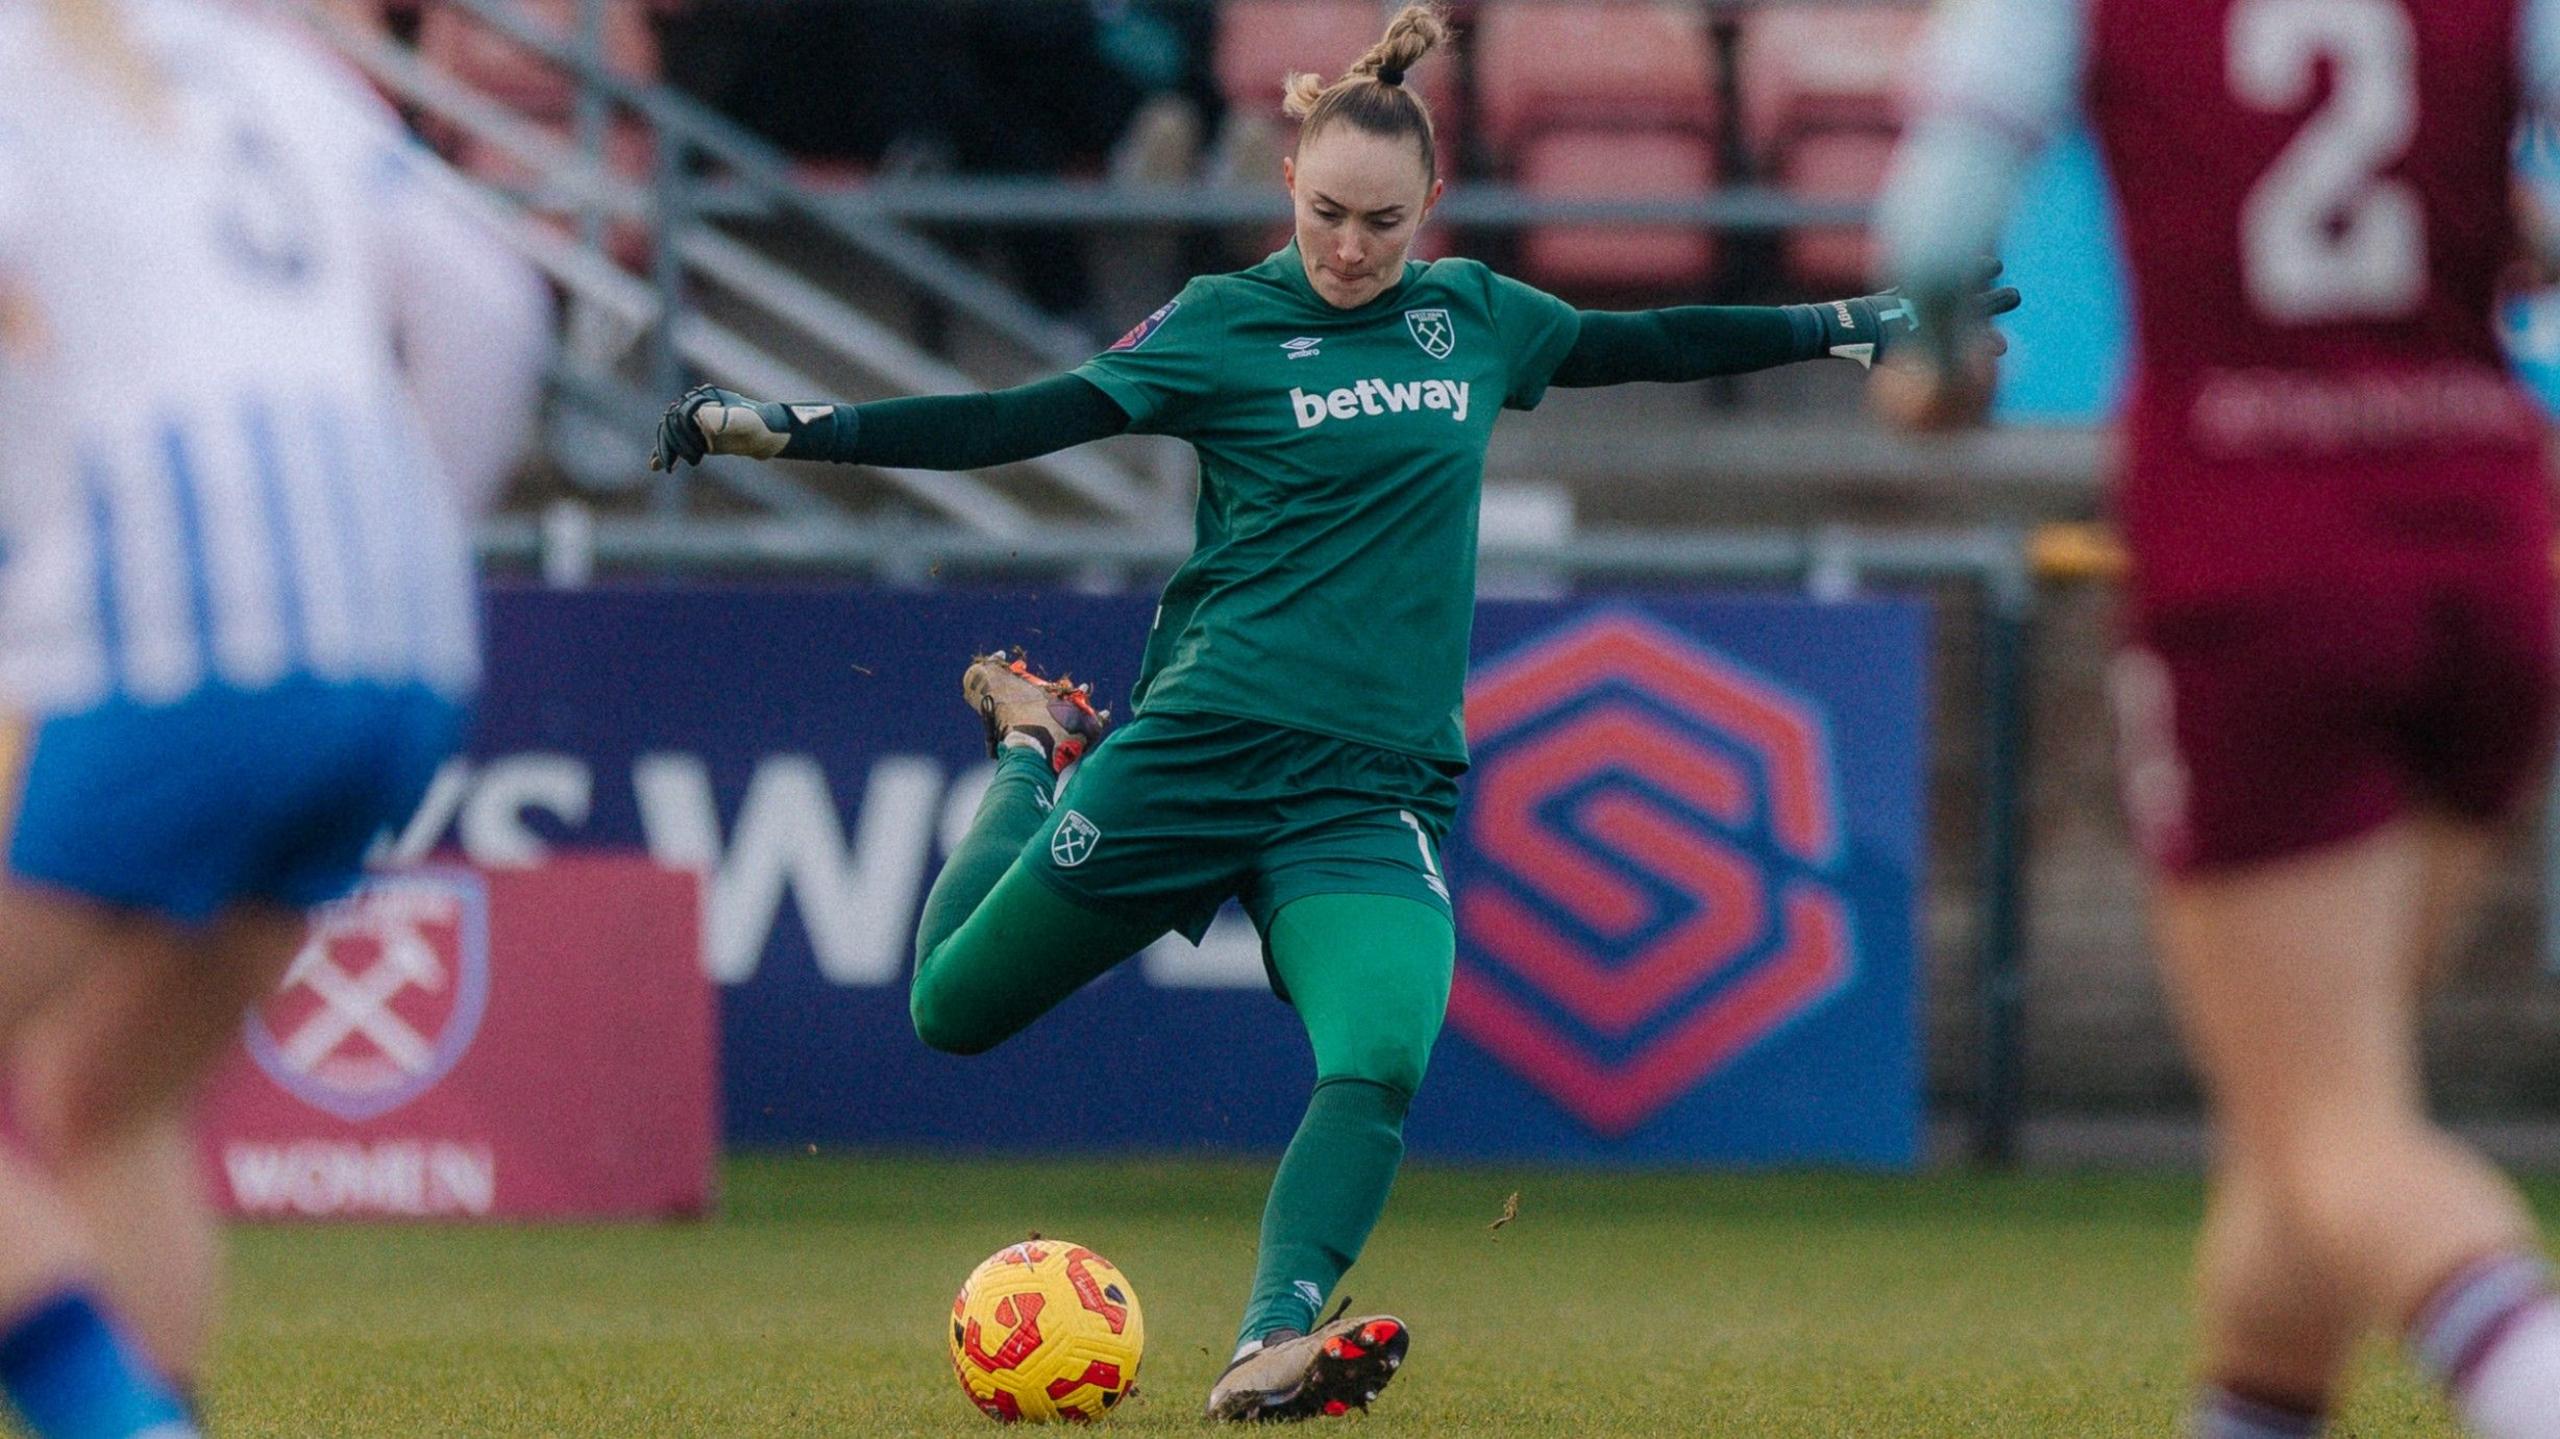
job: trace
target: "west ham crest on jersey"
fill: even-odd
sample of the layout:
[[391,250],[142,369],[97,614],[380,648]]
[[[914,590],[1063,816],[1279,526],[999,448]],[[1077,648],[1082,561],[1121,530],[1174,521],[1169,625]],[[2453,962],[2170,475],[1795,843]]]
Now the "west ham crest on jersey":
[[1052,837],[1050,852],[1053,862],[1060,868],[1074,868],[1087,861],[1101,837],[1098,827],[1078,811],[1070,810],[1064,815]]
[[1424,352],[1436,359],[1447,359],[1454,349],[1454,327],[1447,309],[1434,308],[1406,311],[1405,318],[1412,336]]

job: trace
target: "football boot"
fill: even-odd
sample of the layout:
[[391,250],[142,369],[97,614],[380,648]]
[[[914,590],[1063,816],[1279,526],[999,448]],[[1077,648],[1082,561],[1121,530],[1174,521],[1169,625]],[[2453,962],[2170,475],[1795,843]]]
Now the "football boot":
[[1279,1329],[1237,1355],[1213,1387],[1206,1406],[1207,1418],[1226,1422],[1291,1421],[1344,1415],[1367,1407],[1400,1368],[1409,1345],[1410,1328],[1393,1316],[1374,1315],[1336,1320],[1306,1334]]
[[1053,773],[1061,771],[1103,738],[1110,726],[1110,712],[1093,707],[1089,685],[1078,685],[1065,677],[1049,680],[1031,671],[1024,650],[1017,646],[1009,653],[978,656],[963,674],[963,693],[984,723],[990,757],[996,756],[1008,735],[1027,735],[1049,760]]

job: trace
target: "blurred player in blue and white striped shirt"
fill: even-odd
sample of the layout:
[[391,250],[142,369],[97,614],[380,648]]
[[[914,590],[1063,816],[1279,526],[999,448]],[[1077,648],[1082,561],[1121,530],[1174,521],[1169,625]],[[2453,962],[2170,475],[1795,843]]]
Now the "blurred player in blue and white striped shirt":
[[305,910],[350,889],[376,832],[403,819],[459,738],[479,667],[467,522],[527,435],[550,335],[547,297],[529,270],[495,243],[380,101],[299,36],[206,0],[0,0],[0,471],[0,1027],[28,1150],[0,1155],[0,1389],[44,1439],[193,1434],[184,1399],[203,1355],[219,1262],[182,1118],[192,1089],[300,945]]

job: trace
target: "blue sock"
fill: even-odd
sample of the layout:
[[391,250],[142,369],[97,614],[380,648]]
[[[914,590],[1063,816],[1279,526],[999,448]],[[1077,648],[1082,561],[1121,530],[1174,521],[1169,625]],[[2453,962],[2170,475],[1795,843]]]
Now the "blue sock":
[[137,1351],[112,1327],[96,1303],[83,1291],[67,1290],[40,1301],[0,1334],[0,1386],[38,1439],[194,1439],[198,1432],[169,1388],[155,1376]]

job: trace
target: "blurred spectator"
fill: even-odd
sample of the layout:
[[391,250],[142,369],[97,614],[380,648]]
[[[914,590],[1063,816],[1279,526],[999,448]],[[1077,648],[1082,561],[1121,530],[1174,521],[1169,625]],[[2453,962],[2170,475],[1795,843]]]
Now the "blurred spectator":
[[[1162,181],[1187,178],[1225,107],[1210,70],[1217,7],[1194,0],[853,0],[849,3],[774,3],[770,0],[704,0],[667,20],[673,80],[801,158],[887,175],[1095,176]],[[1102,329],[1082,231],[1006,228],[993,238],[1025,294],[1044,309]]]

